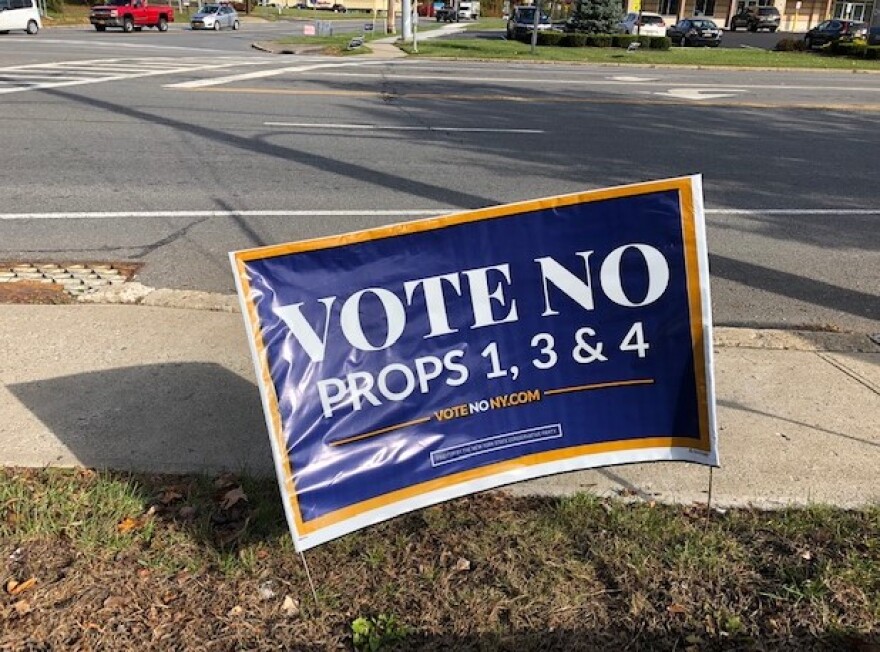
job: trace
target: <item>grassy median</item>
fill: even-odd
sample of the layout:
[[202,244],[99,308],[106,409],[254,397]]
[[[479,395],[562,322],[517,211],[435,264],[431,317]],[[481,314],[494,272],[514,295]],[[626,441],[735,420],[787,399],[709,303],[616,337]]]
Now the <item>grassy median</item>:
[[[816,53],[800,52],[777,52],[758,49],[694,48],[673,48],[667,51],[640,49],[634,52],[628,52],[620,48],[606,48],[539,46],[532,55],[530,44],[499,39],[459,39],[451,40],[431,39],[419,43],[417,56],[480,59],[525,60],[611,64],[673,65],[719,67],[780,68],[805,68],[836,70],[880,70],[880,61],[827,56]],[[401,48],[413,55],[412,48],[406,45]]]
[[319,598],[315,604],[300,560],[289,541],[275,481],[233,477],[134,476],[80,471],[6,469],[0,477],[0,546],[4,594],[0,606],[0,649],[296,649],[589,650],[593,649],[698,650],[730,649],[875,650],[880,641],[880,506],[853,512],[817,506],[807,509],[706,511],[705,506],[674,506],[577,496],[566,498],[516,498],[493,492],[429,508],[339,539],[306,553]]

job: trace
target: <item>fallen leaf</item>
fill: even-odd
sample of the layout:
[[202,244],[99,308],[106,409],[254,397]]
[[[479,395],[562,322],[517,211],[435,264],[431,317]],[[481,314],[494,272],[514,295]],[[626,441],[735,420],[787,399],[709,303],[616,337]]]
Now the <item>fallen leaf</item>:
[[6,584],[6,590],[9,595],[17,595],[31,588],[36,585],[37,581],[34,576],[23,582],[18,582],[11,578]]
[[672,614],[687,614],[687,609],[683,606],[674,602],[673,604],[667,607],[667,611]]
[[179,597],[177,593],[172,591],[167,591],[169,592],[164,593],[160,598],[163,604],[168,604],[174,601]]
[[458,559],[455,566],[455,570],[460,572],[467,571],[471,570],[471,562],[463,557]]
[[800,556],[803,560],[808,561],[812,560],[814,558],[810,550],[803,552]]
[[235,475],[231,473],[226,472],[221,474],[214,479],[213,483],[215,488],[220,489],[228,488],[236,485],[238,481]]
[[179,517],[185,520],[193,520],[197,514],[197,510],[194,506],[186,505],[181,507],[178,513]]
[[240,606],[236,605],[238,606],[235,606],[229,610],[228,615],[232,617],[236,617],[239,616],[244,613],[244,608]]
[[223,497],[221,502],[221,506],[223,509],[228,510],[240,502],[247,502],[247,497],[241,487],[236,487],[226,492]]
[[258,589],[259,596],[262,600],[267,601],[273,599],[276,595],[272,581],[266,581],[261,584]]
[[127,604],[127,599],[121,596],[112,596],[112,595],[104,600],[103,605],[104,608],[113,609],[119,609]]
[[24,615],[28,614],[31,610],[30,603],[26,600],[20,600],[13,604],[15,611],[20,615]]
[[146,579],[150,577],[151,573],[149,569],[144,568],[140,568],[137,572],[138,577],[142,579]]
[[269,551],[265,549],[259,549],[256,554],[256,555],[259,560],[263,560],[267,559],[270,555]]
[[298,599],[294,599],[291,595],[287,595],[284,599],[281,606],[281,610],[287,617],[294,617],[299,615],[300,611],[300,603]]
[[184,498],[184,494],[176,487],[168,487],[170,488],[163,489],[159,495],[159,501],[164,505],[168,505]]
[[143,526],[143,520],[130,517],[126,517],[117,524],[117,531],[121,534],[127,534],[139,529]]

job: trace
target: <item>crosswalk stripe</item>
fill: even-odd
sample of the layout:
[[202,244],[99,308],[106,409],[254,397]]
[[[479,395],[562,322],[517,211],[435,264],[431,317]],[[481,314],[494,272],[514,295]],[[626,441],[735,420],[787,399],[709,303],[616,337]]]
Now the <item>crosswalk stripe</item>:
[[13,66],[0,69],[0,94],[64,87],[165,75],[170,75],[266,65],[277,65],[277,60],[264,58],[224,57],[196,57],[190,58],[161,57],[157,58],[124,58],[77,60]]

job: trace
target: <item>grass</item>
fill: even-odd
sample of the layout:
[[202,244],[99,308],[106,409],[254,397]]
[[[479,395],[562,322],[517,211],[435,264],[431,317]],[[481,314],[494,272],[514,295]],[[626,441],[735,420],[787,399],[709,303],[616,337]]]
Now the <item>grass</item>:
[[371,38],[368,34],[363,45],[357,48],[349,50],[348,46],[352,39],[361,34],[346,34],[323,37],[315,36],[292,36],[274,40],[273,43],[280,45],[306,45],[316,47],[320,47],[321,54],[330,55],[354,55],[365,54],[371,52],[369,45]]
[[[777,52],[755,49],[696,48],[673,48],[667,51],[638,50],[634,52],[627,52],[619,48],[575,48],[539,46],[535,54],[531,53],[530,45],[516,41],[471,39],[465,40],[450,40],[432,39],[419,43],[419,53],[412,56],[435,57],[596,63],[601,64],[626,64],[774,68],[807,68],[835,70],[880,70],[880,61],[826,56],[814,53],[788,52]],[[408,46],[403,46],[404,51],[413,54]]]
[[315,605],[303,567],[291,545],[274,481],[219,477],[138,476],[76,471],[6,469],[0,473],[0,571],[5,592],[0,598],[0,649],[90,649],[121,650],[172,647],[183,649],[413,649],[550,650],[875,649],[880,640],[880,507],[849,511],[820,506],[776,511],[734,510],[708,515],[704,507],[627,503],[582,494],[565,498],[514,498],[498,493],[482,494],[422,510],[336,540],[306,553],[320,599]]

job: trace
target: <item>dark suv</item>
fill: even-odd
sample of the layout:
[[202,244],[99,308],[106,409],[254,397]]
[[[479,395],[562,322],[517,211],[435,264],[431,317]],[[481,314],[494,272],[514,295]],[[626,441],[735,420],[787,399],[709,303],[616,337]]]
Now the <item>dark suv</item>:
[[731,19],[730,30],[735,31],[739,28],[743,27],[753,32],[757,32],[760,29],[766,29],[771,32],[775,32],[779,28],[781,17],[777,8],[770,6],[759,7],[753,6],[742,10]]

